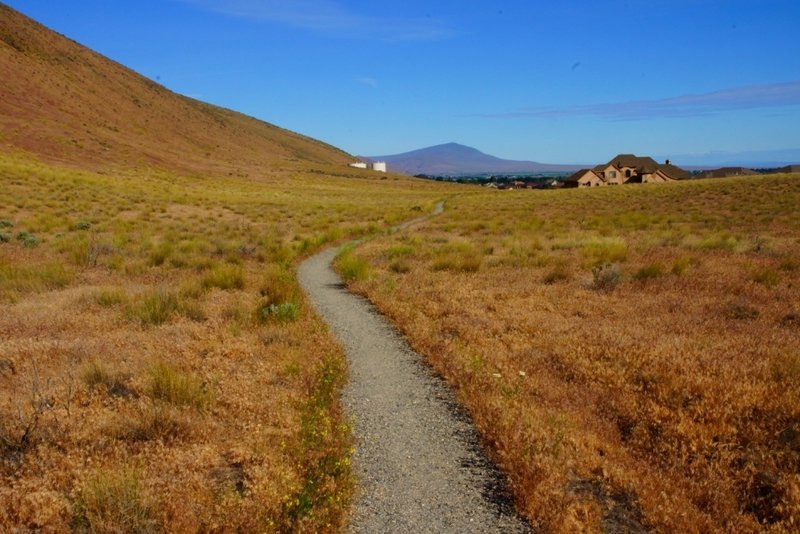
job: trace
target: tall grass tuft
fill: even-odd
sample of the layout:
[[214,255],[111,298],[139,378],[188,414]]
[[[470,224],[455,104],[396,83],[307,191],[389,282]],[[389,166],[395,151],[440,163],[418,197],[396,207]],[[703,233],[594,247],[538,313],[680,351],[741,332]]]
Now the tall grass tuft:
[[178,406],[187,406],[202,410],[208,407],[212,400],[211,394],[206,388],[202,380],[195,375],[183,372],[174,366],[166,362],[157,362],[150,367],[149,372],[150,382],[148,392],[151,398],[169,403]]
[[269,321],[274,321],[282,323],[294,322],[300,318],[300,306],[295,302],[283,302],[275,304],[262,304],[257,310],[257,318],[258,322],[263,323]]
[[644,281],[656,279],[662,277],[664,274],[664,266],[659,263],[655,263],[647,265],[640,268],[634,273],[633,278],[638,281]]
[[593,238],[583,242],[582,253],[589,265],[595,266],[620,262],[626,260],[628,255],[628,246],[625,239],[618,237],[612,238]]
[[159,325],[168,321],[178,309],[179,304],[176,295],[164,289],[158,289],[145,294],[135,302],[129,305],[128,310],[128,317],[133,320],[143,325]]
[[774,288],[779,285],[781,278],[780,274],[775,269],[766,268],[754,272],[751,277],[753,281],[769,288]]
[[96,303],[104,307],[113,307],[128,302],[128,296],[122,288],[105,288],[97,291],[93,297]]
[[337,258],[337,264],[340,272],[345,282],[361,281],[368,280],[370,272],[369,265],[363,258],[358,257],[353,254],[352,248],[346,246],[339,254]]
[[245,286],[245,281],[242,266],[226,263],[214,267],[210,272],[206,274],[201,283],[204,289],[209,289],[215,287],[224,290],[243,289]]
[[22,265],[8,264],[0,262],[0,291],[4,290],[21,293],[36,292],[51,289],[59,289],[68,285],[73,279],[73,273],[65,268],[63,264],[57,262],[40,264]]
[[550,285],[562,281],[567,281],[570,277],[570,272],[566,262],[559,262],[553,266],[551,270],[546,273],[543,278],[543,283]]
[[90,479],[80,493],[74,508],[73,526],[77,532],[108,532],[156,532],[157,526],[153,501],[146,493],[141,483],[141,477],[138,472],[130,468],[120,470],[98,473]]
[[129,391],[124,382],[124,379],[120,373],[110,370],[103,362],[98,359],[93,359],[85,364],[82,370],[81,375],[82,380],[90,389],[94,389],[102,387],[111,395],[126,395]]

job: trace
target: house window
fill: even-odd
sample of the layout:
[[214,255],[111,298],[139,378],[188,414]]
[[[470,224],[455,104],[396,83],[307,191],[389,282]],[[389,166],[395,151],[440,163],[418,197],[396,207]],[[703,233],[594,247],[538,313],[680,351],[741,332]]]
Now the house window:
[[617,174],[616,171],[609,171],[608,174],[609,178],[616,178]]
[[627,178],[631,177],[631,170],[629,169],[625,171],[625,175]]

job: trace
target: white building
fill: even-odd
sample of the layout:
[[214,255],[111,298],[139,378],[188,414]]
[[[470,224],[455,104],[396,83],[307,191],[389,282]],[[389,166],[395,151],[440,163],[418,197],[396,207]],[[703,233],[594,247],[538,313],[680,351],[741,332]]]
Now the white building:
[[349,164],[350,167],[362,169],[370,169],[379,172],[387,173],[387,166],[386,162],[372,162],[368,163],[362,162],[355,162]]

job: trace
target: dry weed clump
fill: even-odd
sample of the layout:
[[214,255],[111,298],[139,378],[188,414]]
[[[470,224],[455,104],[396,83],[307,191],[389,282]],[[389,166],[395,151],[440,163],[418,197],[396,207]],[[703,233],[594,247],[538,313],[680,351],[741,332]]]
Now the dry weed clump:
[[[26,157],[0,155],[0,220],[14,221],[6,233],[28,230],[39,242],[30,248],[14,238],[0,245],[0,531],[333,532],[343,526],[354,484],[349,470],[350,436],[337,396],[344,376],[343,356],[324,325],[308,309],[293,274],[296,261],[323,243],[380,230],[385,217],[410,218],[418,214],[411,207],[431,204],[443,187],[425,182],[317,175],[298,165],[296,172],[259,172],[246,178],[225,173],[184,176],[160,170],[116,169],[92,172],[41,163]],[[258,321],[256,311],[267,306],[269,319]]]
[[[412,343],[455,388],[480,429],[492,455],[509,476],[518,506],[538,529],[551,532],[795,532],[800,521],[800,333],[798,314],[800,279],[790,259],[800,257],[799,181],[795,175],[719,181],[698,181],[665,186],[507,195],[482,192],[453,199],[444,214],[419,227],[363,244],[356,253],[369,261],[372,277],[350,285],[367,296],[402,329]],[[432,261],[449,242],[485,254],[479,271],[439,270]],[[412,241],[415,252],[404,256],[409,274],[396,272],[394,252]]]
[[154,498],[146,494],[141,482],[141,475],[131,468],[119,471],[97,474],[90,479],[82,490],[76,503],[73,524],[76,531],[104,533],[119,532],[152,532],[157,530],[157,523],[154,516]]

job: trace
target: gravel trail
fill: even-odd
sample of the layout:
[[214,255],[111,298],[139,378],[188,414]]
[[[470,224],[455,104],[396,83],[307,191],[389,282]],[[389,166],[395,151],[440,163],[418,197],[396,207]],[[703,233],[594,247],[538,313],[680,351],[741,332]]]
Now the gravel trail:
[[367,300],[349,293],[330,265],[340,248],[331,248],[303,261],[298,270],[299,280],[318,312],[331,327],[347,354],[350,381],[343,393],[343,404],[347,415],[353,418],[357,443],[353,461],[360,488],[348,529],[356,533],[417,532],[504,532],[530,532],[529,527],[515,512],[502,476],[481,451],[478,435],[469,418],[456,403],[451,390],[410,348],[402,337]]

